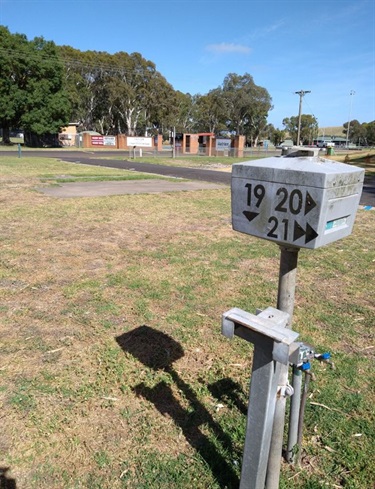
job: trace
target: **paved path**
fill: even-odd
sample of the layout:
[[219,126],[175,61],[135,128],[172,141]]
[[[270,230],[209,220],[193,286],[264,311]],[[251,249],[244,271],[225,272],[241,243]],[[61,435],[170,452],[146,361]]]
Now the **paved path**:
[[190,180],[196,180],[214,183],[218,183],[230,185],[231,178],[231,174],[226,172],[193,168],[179,167],[148,163],[139,163],[135,161],[128,161],[113,159],[100,159],[81,155],[78,157],[65,156],[61,158],[64,161],[75,163],[81,163],[90,165],[137,171],[146,173],[155,174],[167,177],[183,178]]

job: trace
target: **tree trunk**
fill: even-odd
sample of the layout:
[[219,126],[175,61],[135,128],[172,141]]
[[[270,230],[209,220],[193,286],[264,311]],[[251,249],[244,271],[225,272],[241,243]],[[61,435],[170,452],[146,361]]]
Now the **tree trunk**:
[[9,126],[3,126],[2,129],[2,144],[6,144],[7,145],[11,144],[10,137],[10,130]]

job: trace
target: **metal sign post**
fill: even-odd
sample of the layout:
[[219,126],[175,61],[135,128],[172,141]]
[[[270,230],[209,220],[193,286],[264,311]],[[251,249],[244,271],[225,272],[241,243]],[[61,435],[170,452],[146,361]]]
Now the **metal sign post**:
[[[277,308],[289,314],[289,321],[286,327],[291,328],[293,316],[296,280],[298,259],[299,248],[289,248],[281,247],[278,296]],[[278,488],[280,473],[280,459],[282,450],[286,404],[286,396],[279,393],[276,402],[272,438],[267,473],[266,489]],[[285,389],[288,384],[288,364],[281,366],[279,377],[279,388]],[[298,405],[299,398],[292,396],[295,401],[295,405]],[[298,411],[296,420],[298,424]]]
[[[286,327],[290,328],[292,323],[298,256],[300,248],[314,249],[335,241],[351,234],[364,180],[364,170],[316,156],[313,150],[299,148],[290,152],[284,157],[273,157],[251,162],[236,164],[232,166],[232,222],[234,230],[271,241],[279,245],[281,249],[277,308],[290,317]],[[278,489],[284,425],[286,398],[284,394],[288,384],[288,362],[281,364],[278,386],[279,394],[275,404],[271,446],[268,463],[266,489]],[[292,454],[297,438],[299,407],[299,399],[295,398],[292,407],[288,445],[288,460],[292,461]],[[295,375],[294,380],[297,384],[302,381],[300,376]],[[295,389],[300,392],[300,385]]]
[[275,407],[280,368],[288,366],[291,346],[299,335],[286,327],[290,315],[270,307],[257,316],[235,308],[224,314],[222,321],[222,331],[225,336],[231,338],[236,335],[254,344],[254,352],[245,442],[241,474],[240,489],[264,489],[271,441],[272,428],[274,421]]

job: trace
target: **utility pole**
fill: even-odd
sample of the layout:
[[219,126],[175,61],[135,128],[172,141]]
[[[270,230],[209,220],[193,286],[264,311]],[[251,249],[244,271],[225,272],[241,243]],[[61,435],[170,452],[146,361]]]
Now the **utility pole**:
[[348,148],[349,140],[350,122],[351,122],[352,104],[352,96],[355,95],[355,91],[353,90],[351,90],[350,93],[350,104],[349,117],[347,130],[346,141],[346,148]]
[[310,93],[311,93],[311,91],[307,91],[301,90],[297,92],[294,93],[300,95],[299,108],[298,127],[297,140],[297,146],[301,145],[300,144],[300,140],[301,124],[302,106],[302,99],[305,94]]

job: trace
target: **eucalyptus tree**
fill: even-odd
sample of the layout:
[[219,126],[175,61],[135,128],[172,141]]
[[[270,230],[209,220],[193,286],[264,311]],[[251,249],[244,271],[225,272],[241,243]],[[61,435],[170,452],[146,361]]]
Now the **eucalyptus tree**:
[[[314,115],[306,114],[302,114],[301,116],[300,139],[303,144],[310,144],[316,136],[318,131],[318,122]],[[284,118],[282,122],[291,139],[296,143],[297,139],[298,132],[299,116],[292,116],[289,118]]]
[[64,46],[61,51],[65,61],[67,80],[71,89],[71,98],[74,110],[73,117],[80,122],[83,129],[94,129],[104,133],[136,135],[147,132],[150,127],[155,131],[170,123],[170,111],[175,105],[175,92],[163,76],[157,71],[154,63],[145,59],[138,53],[129,54],[123,51],[113,54],[91,51],[81,52],[68,47]]
[[272,133],[270,139],[272,143],[276,146],[280,145],[284,140],[286,136],[286,135],[285,131],[279,129],[275,129]]
[[83,53],[80,51],[69,46],[64,45],[56,47],[58,48],[59,55],[63,62],[65,67],[64,75],[66,88],[67,88],[71,111],[71,120],[74,121],[80,120],[83,118],[81,114],[84,110],[83,106],[84,106],[82,93],[85,88],[85,78],[82,66],[83,64]]
[[375,146],[375,119],[374,121],[367,123],[363,123],[363,124],[365,127],[366,132],[365,135],[365,141],[364,141],[367,146]]
[[[364,142],[365,142],[367,134],[366,124],[362,124],[357,120],[356,119],[349,122],[344,123],[343,126],[344,130],[343,131],[348,137],[349,141],[350,141],[356,144],[360,144]],[[349,135],[348,132],[348,127],[349,129]]]
[[208,92],[208,94],[202,96],[198,96],[196,102],[196,128],[200,131],[207,131],[213,133],[218,133],[226,128],[225,121],[226,120],[225,103],[222,90],[219,87]]
[[247,135],[253,142],[257,140],[262,129],[265,127],[268,113],[272,106],[272,100],[267,90],[255,84],[253,78],[250,74],[239,75],[234,73],[230,73],[225,78],[222,87],[222,94],[224,101],[226,112],[226,124],[228,129],[238,135]]
[[142,103],[140,107],[141,115],[137,127],[137,132],[142,133],[146,135],[150,133],[154,135],[164,132],[165,129],[171,127],[175,118],[176,112],[176,93],[172,86],[167,81],[162,74],[157,71],[152,62],[146,62],[148,64],[144,79],[144,84],[141,91],[142,95]]
[[65,73],[72,109],[71,116],[71,120],[78,122],[81,129],[86,130],[97,130],[103,133],[109,132],[116,123],[113,108],[113,100],[110,100],[111,86],[114,77],[117,73],[117,68],[113,62],[112,56],[106,52],[90,51],[80,51],[68,46],[60,46],[60,52],[65,64]]
[[177,132],[187,133],[191,133],[195,130],[196,120],[197,100],[199,97],[199,95],[194,95],[194,96],[189,93],[185,93],[178,91],[175,92],[176,105],[174,109],[172,114],[174,118],[173,122],[173,126],[175,127]]
[[270,123],[265,126],[260,135],[263,138],[270,141],[274,146],[278,146],[285,138],[285,131],[283,131],[277,128],[275,128],[273,124]]
[[156,69],[150,76],[147,82],[147,93],[144,102],[144,128],[139,126],[138,130],[141,130],[147,136],[150,132],[154,135],[158,134],[162,134],[165,130],[171,128],[175,119],[177,110],[176,109],[177,98],[175,90],[159,72]]

